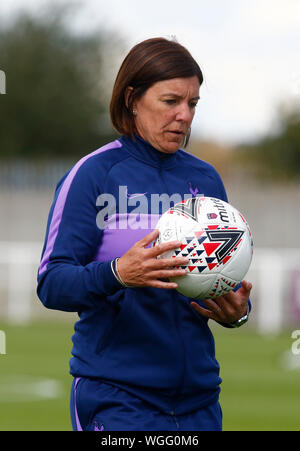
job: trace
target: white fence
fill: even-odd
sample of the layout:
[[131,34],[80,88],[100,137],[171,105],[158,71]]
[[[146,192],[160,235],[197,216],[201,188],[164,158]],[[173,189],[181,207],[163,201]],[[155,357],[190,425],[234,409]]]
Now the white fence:
[[[260,248],[255,250],[250,270],[245,278],[253,283],[253,288],[251,298],[253,308],[249,325],[262,333],[278,333],[283,329],[292,325],[300,325],[300,249],[264,249]],[[36,291],[36,276],[42,249],[42,244],[38,242],[17,242],[5,241],[0,243],[0,315],[3,320],[16,323],[25,323],[44,315],[49,318],[49,310],[45,309],[37,298]]]
[[42,249],[41,243],[31,242],[14,242],[8,241],[6,242],[0,242],[0,300],[2,317],[11,322],[16,322],[23,323],[28,321],[32,318],[34,298],[36,286],[36,281],[37,269]]

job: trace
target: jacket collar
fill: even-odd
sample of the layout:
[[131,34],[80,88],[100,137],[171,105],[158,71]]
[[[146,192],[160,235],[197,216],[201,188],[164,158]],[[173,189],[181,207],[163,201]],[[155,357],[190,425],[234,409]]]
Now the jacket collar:
[[134,140],[123,135],[119,140],[126,148],[129,153],[137,159],[143,161],[143,162],[152,166],[163,168],[169,168],[175,166],[177,162],[178,151],[170,154],[164,153],[154,148],[151,144],[135,134]]

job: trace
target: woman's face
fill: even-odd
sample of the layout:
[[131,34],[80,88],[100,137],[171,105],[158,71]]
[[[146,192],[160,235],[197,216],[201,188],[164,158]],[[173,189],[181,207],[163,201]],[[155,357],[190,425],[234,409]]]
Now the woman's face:
[[172,153],[178,150],[183,143],[186,135],[191,125],[195,112],[195,108],[199,98],[199,81],[197,76],[186,78],[176,78],[157,82],[146,91],[141,98],[136,100],[133,105],[135,112],[135,122],[138,133],[141,137],[150,143],[158,150],[165,153]]

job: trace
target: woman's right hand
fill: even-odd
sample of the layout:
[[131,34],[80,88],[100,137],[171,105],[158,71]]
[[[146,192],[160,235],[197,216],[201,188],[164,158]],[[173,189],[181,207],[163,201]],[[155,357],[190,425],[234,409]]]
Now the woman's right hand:
[[178,248],[182,243],[179,241],[172,241],[147,248],[148,245],[158,237],[159,231],[156,229],[134,244],[117,262],[117,266],[120,276],[125,284],[134,287],[143,287],[147,286],[152,287],[168,289],[173,289],[177,288],[177,284],[173,282],[161,280],[185,275],[187,270],[180,268],[174,268],[188,263],[189,259],[185,257],[179,257],[158,259],[157,257],[167,251]]

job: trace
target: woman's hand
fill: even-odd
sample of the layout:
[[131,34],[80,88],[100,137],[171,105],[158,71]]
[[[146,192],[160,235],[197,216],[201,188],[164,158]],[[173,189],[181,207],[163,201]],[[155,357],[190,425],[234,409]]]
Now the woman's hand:
[[156,257],[167,251],[178,248],[182,244],[179,240],[160,244],[150,248],[146,247],[159,236],[159,231],[156,229],[137,242],[118,260],[117,265],[119,273],[123,281],[126,285],[140,287],[145,286],[168,289],[173,289],[177,288],[177,283],[166,281],[159,279],[167,279],[171,277],[176,277],[185,275],[187,270],[173,267],[177,266],[186,265],[190,260],[185,257],[179,257],[159,259]]
[[248,307],[248,301],[252,287],[252,283],[243,280],[240,288],[236,292],[232,291],[215,299],[206,299],[202,301],[207,307],[207,309],[200,306],[195,301],[191,302],[191,306],[199,313],[205,317],[223,323],[233,323],[246,315]]

